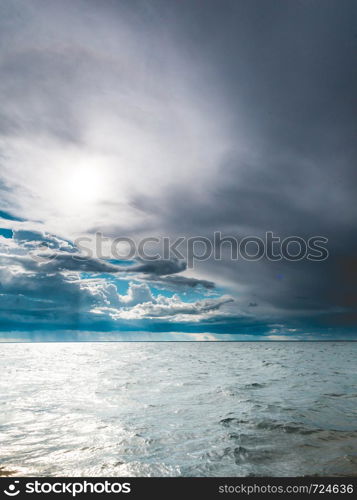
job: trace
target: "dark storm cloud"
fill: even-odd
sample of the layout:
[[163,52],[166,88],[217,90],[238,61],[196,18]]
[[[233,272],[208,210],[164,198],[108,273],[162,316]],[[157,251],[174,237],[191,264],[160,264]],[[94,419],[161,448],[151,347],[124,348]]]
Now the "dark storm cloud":
[[233,286],[242,284],[250,300],[256,298],[286,315],[306,315],[309,322],[313,313],[335,311],[342,325],[344,316],[350,325],[357,302],[350,290],[356,283],[355,277],[348,280],[339,270],[339,264],[349,257],[357,254],[356,166],[357,156],[355,101],[357,78],[355,59],[357,40],[355,21],[357,9],[355,1],[237,2],[191,2],[165,8],[165,14],[171,21],[175,15],[183,44],[191,58],[207,58],[219,79],[219,90],[231,108],[228,116],[237,145],[236,151],[231,151],[221,165],[214,183],[202,181],[206,194],[201,197],[175,187],[160,200],[142,197],[134,202],[149,214],[163,214],[161,223],[167,233],[212,237],[214,230],[220,230],[226,236],[264,235],[265,231],[272,231],[282,238],[293,234],[308,238],[314,235],[327,236],[330,256],[325,262],[231,262],[227,256],[220,262],[208,262],[199,264],[216,279],[223,278]]
[[161,285],[165,288],[176,291],[183,288],[190,288],[201,287],[212,290],[216,285],[210,281],[195,278],[175,275],[186,270],[187,266],[186,262],[175,258],[171,259],[146,261],[138,259],[129,265],[122,266],[96,258],[82,255],[74,243],[70,241],[43,231],[30,229],[11,229],[4,235],[13,239],[19,247],[27,252],[26,254],[12,254],[2,256],[2,263],[9,265],[17,263],[22,265],[28,271],[50,274],[65,271],[93,273],[128,274],[143,275],[145,280]]
[[[175,260],[158,260],[151,262],[135,264],[130,266],[120,266],[95,258],[90,258],[77,253],[73,253],[65,251],[61,252],[54,252],[42,251],[41,246],[39,251],[31,255],[31,249],[34,242],[30,240],[23,243],[23,248],[30,249],[30,255],[12,255],[8,257],[3,256],[4,262],[8,260],[8,263],[15,262],[21,263],[27,270],[35,271],[39,269],[47,273],[62,271],[78,271],[90,273],[124,273],[147,274],[153,279],[157,276],[174,274],[186,270],[186,263]],[[185,282],[184,278],[181,283]],[[190,283],[190,279],[186,280]]]
[[123,268],[131,272],[143,273],[153,275],[157,275],[159,276],[164,275],[173,274],[184,271],[186,268],[186,264],[184,261],[180,261],[176,259],[171,260],[155,260],[147,262],[142,262],[128,268]]
[[152,275],[146,279],[156,284],[162,285],[166,288],[176,290],[179,288],[189,288],[202,287],[208,289],[214,289],[216,284],[210,281],[194,278],[190,278],[183,276],[164,276],[156,277]]

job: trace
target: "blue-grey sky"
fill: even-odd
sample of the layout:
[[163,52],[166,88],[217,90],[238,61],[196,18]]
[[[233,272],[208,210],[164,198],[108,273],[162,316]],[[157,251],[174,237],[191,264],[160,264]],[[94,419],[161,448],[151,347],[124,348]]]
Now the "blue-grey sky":
[[[0,7],[0,196],[0,326],[2,339],[122,339],[199,340],[232,339],[305,339],[356,338],[357,315],[356,306],[356,85],[357,5],[353,0],[61,0],[2,0]],[[328,238],[329,258],[323,261],[231,261],[227,247],[220,261],[209,259],[190,268],[182,260],[157,261],[149,266],[134,258],[126,265],[103,259],[97,254],[86,260],[74,242],[80,235],[93,239],[97,230],[107,238],[180,237],[202,236],[211,239],[214,231],[239,238],[273,232],[283,238],[294,234],[306,239],[318,235]],[[57,257],[45,261],[34,257],[44,243]]]

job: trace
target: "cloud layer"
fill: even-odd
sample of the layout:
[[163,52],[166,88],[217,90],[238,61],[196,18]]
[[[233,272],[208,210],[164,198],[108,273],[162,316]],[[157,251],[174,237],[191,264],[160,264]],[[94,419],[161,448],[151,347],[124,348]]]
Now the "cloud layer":
[[[35,230],[22,230],[14,229],[12,238],[0,236],[1,262],[0,273],[1,316],[3,328],[7,329],[43,327],[52,329],[73,327],[94,326],[99,330],[102,324],[106,328],[110,323],[112,329],[119,329],[123,326],[120,320],[149,320],[185,323],[189,321],[197,322],[216,317],[221,307],[232,302],[232,297],[200,298],[205,292],[205,281],[202,286],[197,278],[194,282],[196,286],[201,286],[195,300],[180,298],[180,291],[185,295],[184,291],[192,286],[192,279],[179,276],[180,280],[176,282],[170,282],[171,275],[185,270],[185,263],[174,261],[156,261],[146,265],[141,262],[127,266],[119,266],[94,258],[88,259],[81,254],[74,244],[57,236]],[[156,293],[150,288],[146,279],[146,274],[151,282],[158,276],[162,293]],[[134,327],[139,330],[144,326],[140,323]],[[169,290],[175,284],[176,294]],[[171,284],[167,290],[165,279]],[[44,243],[48,251],[42,251]],[[126,293],[118,292],[125,287]]]
[[[5,0],[0,5],[0,91],[2,106],[0,111],[1,269],[0,286],[3,330],[20,325],[75,329],[119,329],[182,331],[189,327],[193,333],[249,334],[280,336],[282,331],[319,332],[320,337],[332,331],[339,338],[357,326],[356,275],[356,155],[354,99],[357,85],[355,20],[356,3],[351,0],[310,2],[215,0],[180,2],[172,0],[140,0],[132,2]],[[107,237],[212,237],[214,231],[241,238],[247,235],[261,236],[270,230],[282,238],[292,235],[308,238],[315,235],[327,236],[330,258],[323,262],[232,261],[227,247],[220,261],[210,259],[189,270],[183,260],[171,259],[152,261],[133,260],[129,266],[100,258],[83,256],[73,242],[78,235],[93,237],[95,230]]]

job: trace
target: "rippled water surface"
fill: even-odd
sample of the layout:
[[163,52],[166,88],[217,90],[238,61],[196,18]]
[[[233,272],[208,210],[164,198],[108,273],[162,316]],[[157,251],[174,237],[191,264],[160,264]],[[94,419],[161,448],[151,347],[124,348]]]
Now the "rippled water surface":
[[357,343],[95,343],[91,344],[4,344],[0,346],[1,389],[0,396],[0,470],[25,475],[151,476],[155,475],[176,476],[295,475],[316,474],[357,475]]

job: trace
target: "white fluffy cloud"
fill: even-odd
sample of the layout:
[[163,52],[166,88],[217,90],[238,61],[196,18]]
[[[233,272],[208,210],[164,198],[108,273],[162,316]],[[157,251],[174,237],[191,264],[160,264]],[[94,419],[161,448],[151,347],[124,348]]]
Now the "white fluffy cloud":
[[193,302],[185,302],[176,294],[170,297],[161,295],[154,297],[151,293],[149,287],[145,284],[130,284],[127,296],[120,296],[121,303],[121,307],[116,308],[104,307],[97,307],[92,310],[97,314],[107,314],[114,319],[150,319],[161,318],[178,321],[197,321],[212,318],[216,316],[218,311],[223,305],[233,302],[232,298],[225,296],[215,299],[200,300]]

